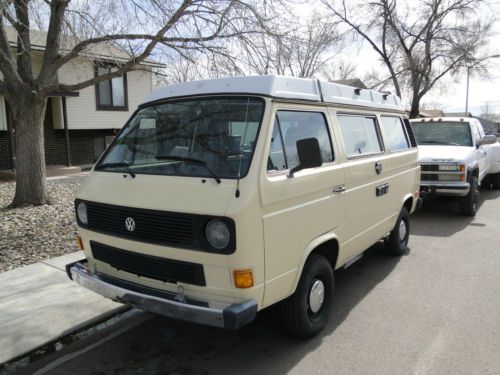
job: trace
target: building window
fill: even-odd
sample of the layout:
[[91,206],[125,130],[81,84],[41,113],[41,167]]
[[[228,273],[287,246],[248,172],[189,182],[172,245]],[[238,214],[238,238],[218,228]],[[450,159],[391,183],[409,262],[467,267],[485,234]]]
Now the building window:
[[[109,80],[102,81],[96,84],[96,104],[97,110],[109,110],[128,111],[127,77],[125,73],[122,76],[116,77]],[[111,73],[118,70],[118,68],[114,66],[96,66],[95,72],[96,76],[99,76]]]

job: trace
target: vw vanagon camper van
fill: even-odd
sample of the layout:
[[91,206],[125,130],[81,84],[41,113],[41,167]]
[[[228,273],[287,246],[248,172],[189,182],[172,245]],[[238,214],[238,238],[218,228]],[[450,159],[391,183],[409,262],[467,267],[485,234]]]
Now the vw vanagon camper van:
[[280,302],[286,327],[297,336],[309,337],[319,332],[326,324],[333,298],[334,270],[352,264],[368,247],[383,239],[388,251],[396,255],[404,254],[409,238],[409,214],[415,210],[419,196],[420,169],[415,139],[399,98],[390,95],[317,80],[276,76],[250,76],[188,82],[165,87],[153,92],[137,110],[102,156],[80,189],[75,204],[80,243],[88,259],[66,266],[70,279],[108,298],[165,316],[234,330],[252,321],[259,310]]

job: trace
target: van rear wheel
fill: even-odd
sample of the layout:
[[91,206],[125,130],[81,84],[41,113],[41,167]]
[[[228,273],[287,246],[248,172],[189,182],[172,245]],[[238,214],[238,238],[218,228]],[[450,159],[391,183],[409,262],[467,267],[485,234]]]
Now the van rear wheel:
[[295,293],[281,303],[281,309],[285,327],[288,331],[297,336],[303,338],[309,338],[319,333],[325,326],[327,322],[334,288],[334,279],[332,267],[326,258],[320,255],[314,254],[306,262]]
[[410,228],[409,215],[408,210],[403,206],[396,222],[396,225],[390,233],[387,239],[385,239],[385,246],[387,251],[391,254],[399,256],[403,255],[406,251],[408,247]]

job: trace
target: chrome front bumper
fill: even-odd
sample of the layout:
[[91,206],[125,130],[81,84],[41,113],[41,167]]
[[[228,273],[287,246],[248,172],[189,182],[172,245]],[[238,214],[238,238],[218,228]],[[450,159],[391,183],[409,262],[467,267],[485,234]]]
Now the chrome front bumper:
[[420,187],[420,195],[425,197],[426,196],[463,196],[467,195],[470,189],[470,185],[468,182],[454,183],[449,183],[449,184],[430,182],[426,181],[422,181]]
[[252,298],[241,303],[229,304],[221,309],[210,308],[207,302],[194,300],[178,294],[150,288],[97,273],[92,273],[84,260],[66,265],[66,271],[70,279],[88,289],[109,299],[130,305],[145,311],[168,317],[200,324],[235,330],[253,321],[257,312],[257,303]]

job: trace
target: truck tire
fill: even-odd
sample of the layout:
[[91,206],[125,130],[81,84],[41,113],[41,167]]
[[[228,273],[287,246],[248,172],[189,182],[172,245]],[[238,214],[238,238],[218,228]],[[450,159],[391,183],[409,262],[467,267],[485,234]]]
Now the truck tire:
[[470,182],[470,189],[469,193],[465,196],[461,198],[460,203],[460,211],[463,215],[468,216],[475,216],[478,208],[479,201],[479,197],[478,180],[476,176],[472,176]]
[[500,172],[495,174],[490,175],[490,179],[491,183],[493,189],[500,189]]
[[410,229],[409,214],[406,208],[407,207],[403,207],[399,215],[394,228],[390,233],[388,238],[384,240],[386,251],[393,255],[398,256],[403,255],[406,251],[408,247]]
[[281,303],[282,315],[285,327],[290,333],[301,338],[307,338],[312,337],[319,333],[325,326],[328,320],[331,302],[333,296],[334,284],[334,279],[332,267],[327,259],[321,255],[313,254],[307,260],[302,273],[295,293]]

